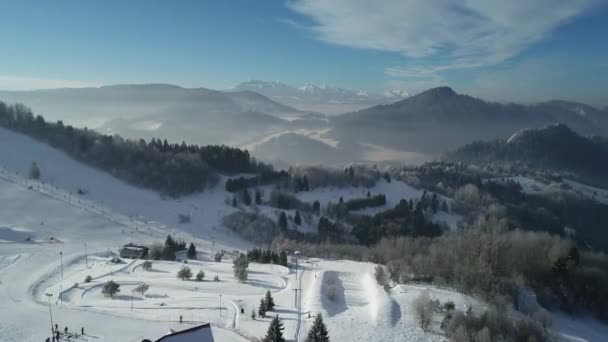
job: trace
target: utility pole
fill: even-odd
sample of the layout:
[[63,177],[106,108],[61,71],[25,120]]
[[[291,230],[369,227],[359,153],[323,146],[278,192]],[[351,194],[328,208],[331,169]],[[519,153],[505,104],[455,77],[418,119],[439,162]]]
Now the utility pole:
[[60,262],[61,268],[60,266],[61,270],[61,279],[63,282],[63,260],[62,255],[63,257],[63,253],[64,252],[60,251]]
[[218,326],[220,326],[220,323],[222,315],[222,296],[223,295],[219,294],[219,300],[220,302],[219,311]]
[[51,300],[52,294],[48,293],[44,294],[46,295],[48,301],[49,309],[50,318],[51,326],[51,336],[53,336],[54,331],[54,327],[52,315],[51,306]]
[[[296,334],[296,341],[299,341],[299,335],[301,320],[301,306],[302,290],[301,285],[300,283],[300,288],[294,289],[293,290],[295,293],[295,306],[297,310],[298,320],[297,325],[298,323]],[[299,297],[298,294],[298,290],[299,292]]]
[[85,263],[87,270],[88,268],[88,258],[87,245],[85,241],[84,245],[85,251]]
[[61,278],[62,282],[60,284],[60,291],[59,296],[60,304],[62,304],[62,291],[63,273],[63,253],[64,252],[60,251],[60,260]]
[[135,289],[132,289],[131,292],[131,311],[133,311],[133,298]]

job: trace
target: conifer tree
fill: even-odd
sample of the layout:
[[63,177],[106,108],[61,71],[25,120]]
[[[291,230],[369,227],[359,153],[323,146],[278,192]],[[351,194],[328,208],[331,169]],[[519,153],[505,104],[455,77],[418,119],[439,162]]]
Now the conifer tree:
[[238,257],[233,260],[233,269],[235,277],[239,282],[243,283],[247,280],[248,276],[248,271],[249,261],[246,255],[241,253]]
[[309,331],[306,341],[309,342],[330,342],[327,329],[323,321],[321,313],[319,313],[316,317],[312,327]]
[[265,315],[267,311],[267,304],[265,298],[260,299],[260,303],[258,309],[258,316],[261,317],[265,317]]
[[283,336],[283,331],[284,329],[282,321],[278,318],[278,314],[273,319],[269,327],[266,335],[263,339],[262,341],[265,342],[285,342],[285,338]]
[[287,228],[287,220],[286,215],[284,211],[282,211],[279,216],[278,223],[279,228],[282,230],[286,230]]
[[314,212],[318,215],[320,214],[320,202],[317,200],[316,199],[313,203],[312,207]]
[[302,221],[301,220],[301,216],[299,210],[297,210],[294,217],[294,223],[297,225],[301,225]]
[[32,162],[30,167],[29,176],[32,179],[39,179],[41,175],[41,173],[37,163],[33,161]]
[[190,259],[196,259],[197,257],[197,253],[195,245],[191,242],[187,251],[187,258]]
[[243,203],[248,206],[250,206],[252,202],[250,193],[249,192],[247,189],[243,189],[242,198]]
[[167,237],[165,241],[165,246],[169,246],[170,248],[175,249],[176,245],[176,244],[171,235],[167,235]]
[[256,205],[261,205],[262,203],[261,192],[258,190],[256,190],[255,195],[255,201]]
[[287,253],[285,251],[281,251],[279,255],[279,264],[283,266],[287,267],[288,263]]
[[274,300],[269,290],[266,293],[264,300],[266,304],[266,307],[267,311],[273,311],[273,310],[275,306]]

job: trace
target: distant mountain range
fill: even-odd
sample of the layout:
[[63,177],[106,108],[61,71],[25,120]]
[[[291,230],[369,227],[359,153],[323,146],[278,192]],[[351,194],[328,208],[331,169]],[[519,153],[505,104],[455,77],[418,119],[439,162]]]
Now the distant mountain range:
[[553,124],[542,128],[522,130],[514,134],[508,139],[489,141],[479,141],[466,145],[446,154],[446,158],[453,161],[462,161],[479,165],[485,165],[495,162],[519,162],[539,169],[571,172],[595,183],[608,184],[608,140],[600,137],[585,137],[578,134],[566,125],[560,124]]
[[[200,144],[223,144],[249,148],[259,157],[293,164],[298,162],[311,163],[317,159],[319,163],[339,165],[349,161],[365,161],[374,162],[411,160],[406,156],[415,156],[415,162],[436,157],[459,146],[478,140],[508,139],[515,131],[542,127],[555,123],[565,124],[579,134],[585,135],[608,136],[608,112],[584,104],[557,100],[530,105],[493,103],[458,93],[448,87],[437,87],[413,96],[400,91],[389,91],[383,96],[330,87],[308,86],[297,88],[278,82],[251,81],[241,84],[231,91],[220,91],[203,88],[186,88],[165,84],[118,85],[89,88],[24,91],[0,91],[0,101],[23,103],[52,121],[59,120],[77,126],[93,128],[103,133],[117,133],[126,137],[147,139],[158,137],[176,142],[184,141]],[[298,109],[280,100],[294,97],[326,103],[319,105],[328,106],[332,100],[341,105],[364,106],[369,99],[400,99],[389,104],[374,105],[360,110],[329,116],[315,112]]]
[[370,143],[387,146],[401,150],[439,154],[454,147],[474,141],[509,137],[515,131],[527,128],[541,127],[553,123],[564,123],[579,133],[589,135],[608,135],[608,113],[585,104],[562,101],[552,101],[529,105],[492,103],[466,95],[458,94],[448,87],[437,87],[400,101],[387,105],[379,105],[362,110],[332,117],[332,129],[328,137],[344,142],[359,142],[363,139]]
[[72,88],[28,91],[0,91],[0,100],[8,102],[21,102],[33,108],[34,112],[41,113],[49,120],[61,120],[79,126],[87,126],[105,133],[117,133],[127,137],[144,138],[161,137],[178,142],[184,140],[195,143],[204,144],[208,143],[237,145],[285,129],[317,127],[328,124],[323,116],[307,113],[277,102],[257,93],[249,91],[233,91],[227,92],[201,88],[186,88],[165,84],[144,84],[140,85],[116,85],[91,88]]
[[314,110],[318,110],[322,112],[330,112],[327,114],[335,114],[334,110],[345,108],[342,112],[348,111],[349,108],[362,108],[380,104],[384,104],[400,100],[409,96],[405,90],[392,89],[379,94],[365,91],[347,89],[322,85],[316,85],[310,84],[299,87],[295,87],[278,81],[251,80],[251,81],[240,83],[233,88],[234,91],[253,91],[259,93],[279,102],[285,103],[301,109]]

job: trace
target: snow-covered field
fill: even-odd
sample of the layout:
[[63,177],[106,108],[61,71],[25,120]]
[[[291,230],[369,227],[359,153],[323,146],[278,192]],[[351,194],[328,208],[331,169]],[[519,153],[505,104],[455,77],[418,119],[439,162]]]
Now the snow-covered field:
[[[301,258],[297,271],[280,266],[251,263],[248,282],[241,284],[234,280],[230,256],[217,263],[210,257],[219,249],[232,250],[249,248],[250,244],[220,226],[220,218],[236,209],[224,203],[230,195],[223,190],[223,182],[203,193],[178,199],[162,199],[154,192],[133,187],[93,168],[88,167],[47,146],[20,135],[0,129],[0,298],[0,341],[15,342],[43,341],[50,335],[51,321],[74,332],[85,328],[85,335],[77,341],[140,341],[144,338],[156,339],[173,329],[178,330],[209,321],[216,341],[246,341],[263,336],[272,317],[277,314],[284,321],[286,339],[303,341],[315,315],[319,312],[323,314],[333,341],[444,341],[435,321],[433,332],[425,333],[416,325],[411,302],[424,290],[443,302],[451,299],[459,307],[483,308],[483,303],[452,290],[422,285],[398,285],[388,294],[373,279],[374,264],[349,261],[333,261]],[[196,245],[200,258],[187,264],[195,274],[201,269],[207,274],[203,282],[176,279],[176,271],[184,265],[178,262],[154,261],[151,271],[143,270],[140,260],[116,264],[108,263],[121,246],[129,242],[145,244],[163,240],[169,232]],[[587,320],[575,321],[564,315],[558,316],[566,334],[592,341],[599,336],[606,336],[606,326]],[[381,181],[369,191],[387,195],[387,207],[393,206],[402,198],[419,198],[420,192],[404,183]],[[297,195],[307,201],[320,200],[324,205],[342,196],[345,200],[364,195],[368,189],[318,189]],[[277,306],[267,317],[252,319],[250,314],[267,290],[271,290]],[[121,284],[121,291],[113,299],[101,295],[101,286],[109,279]],[[28,180],[23,177],[34,159],[41,166],[42,182]],[[141,282],[151,285],[145,296],[131,291]],[[181,213],[191,214],[192,223],[179,225],[176,216]],[[87,195],[76,195],[77,188],[87,189]],[[83,282],[87,274],[93,278],[90,283]],[[302,293],[298,301],[295,297],[296,291]]]
[[568,179],[563,179],[562,183],[550,183],[548,184],[532,178],[523,176],[516,176],[512,177],[500,178],[496,180],[513,180],[521,186],[523,192],[529,194],[539,194],[555,192],[569,192],[584,197],[595,200],[601,203],[608,204],[608,190],[601,188],[588,185]]

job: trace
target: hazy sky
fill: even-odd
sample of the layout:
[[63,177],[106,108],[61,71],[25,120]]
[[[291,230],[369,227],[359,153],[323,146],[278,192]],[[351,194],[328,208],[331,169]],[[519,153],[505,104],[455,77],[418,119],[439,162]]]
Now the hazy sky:
[[378,91],[390,88],[404,89],[413,93],[436,85],[450,85],[458,91],[494,100],[538,101],[553,98],[576,100],[603,106],[608,104],[608,0],[345,0],[137,1],[20,1],[0,1],[0,89],[21,89],[63,87],[124,83],[171,83],[189,87],[230,88],[240,82],[252,79],[279,80],[290,84],[323,83],[340,87]]

